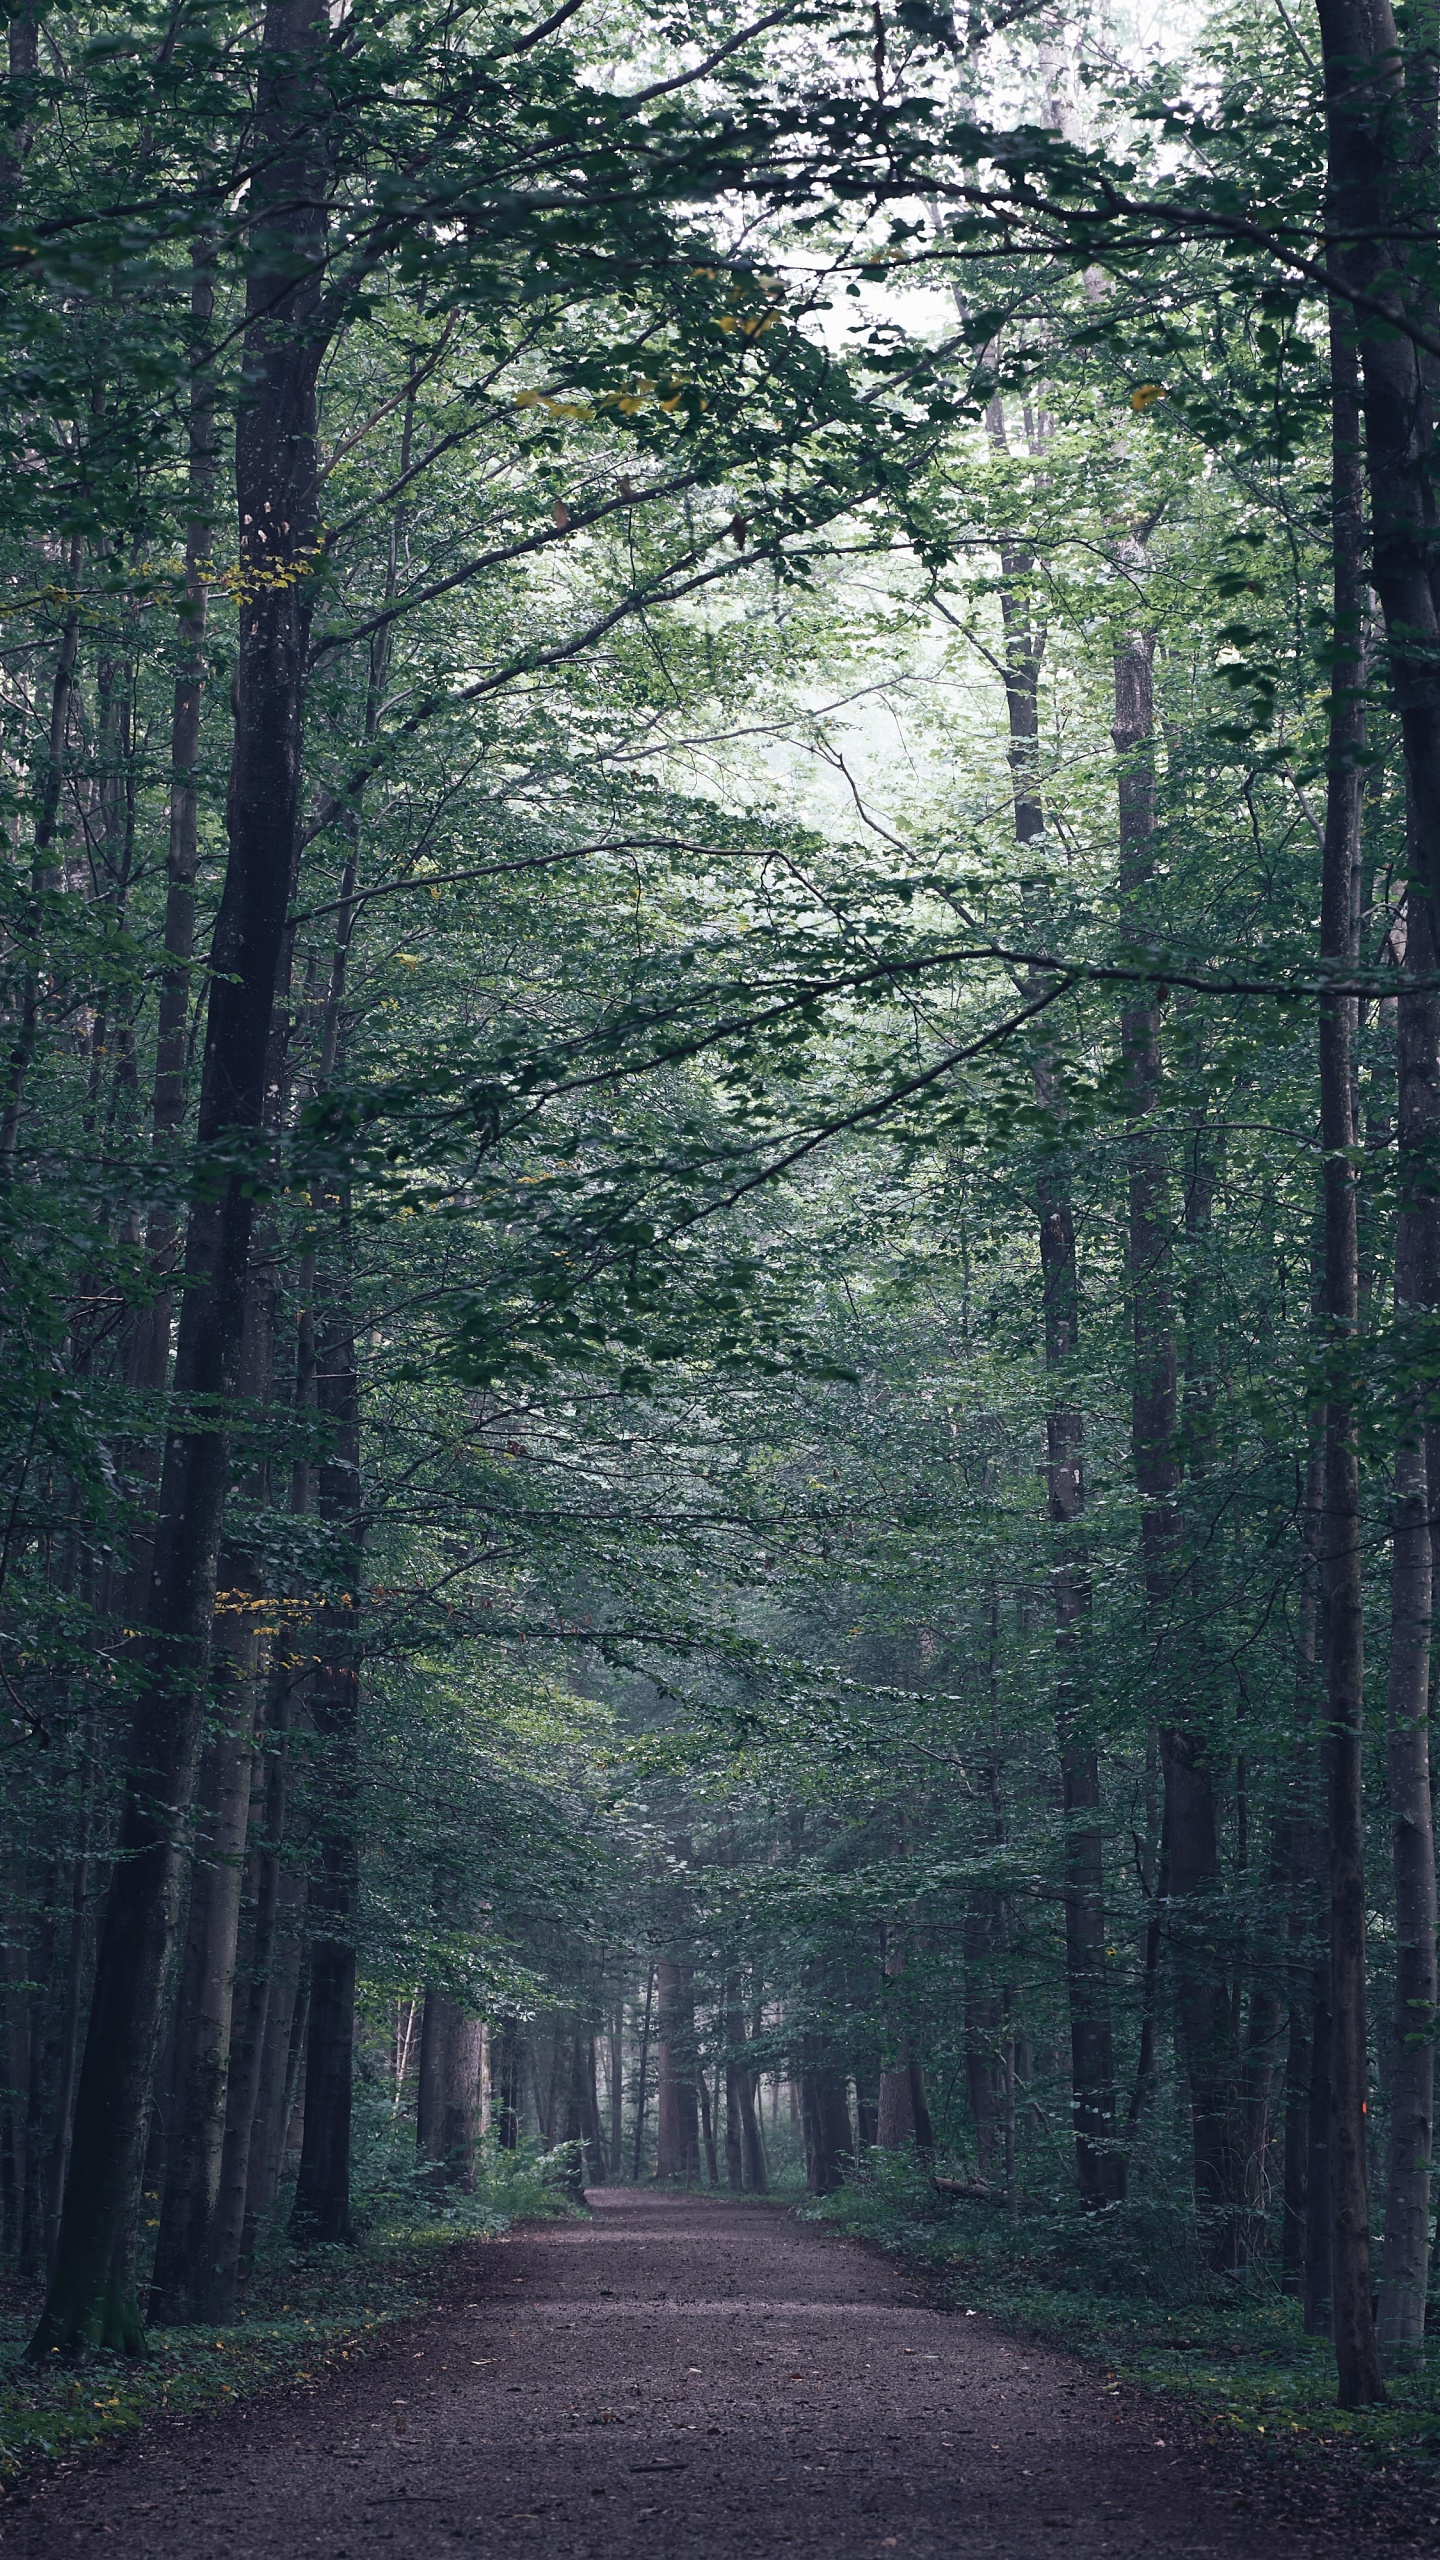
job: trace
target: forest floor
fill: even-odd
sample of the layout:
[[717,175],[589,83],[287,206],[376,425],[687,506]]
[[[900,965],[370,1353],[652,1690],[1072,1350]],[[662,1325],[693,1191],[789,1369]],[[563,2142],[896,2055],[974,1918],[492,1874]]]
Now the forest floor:
[[1440,2494],[1423,2483],[1216,2444],[1171,2401],[1118,2387],[1102,2370],[1006,2335],[982,2316],[943,2308],[918,2275],[772,2208],[620,2191],[594,2195],[592,2215],[456,2248],[443,2303],[387,2331],[359,2363],[206,2417],[162,2420],[69,2473],[19,2482],[0,2503],[0,2550],[39,2559],[98,2539],[127,2560],[247,2560],[280,2553],[357,2560],[380,2545],[417,2560],[463,2548],[629,2560],[690,2549],[713,2560],[815,2550],[831,2560],[1113,2555],[1114,2560],[1283,2560],[1356,2553],[1378,2540],[1391,2552],[1435,2551]]

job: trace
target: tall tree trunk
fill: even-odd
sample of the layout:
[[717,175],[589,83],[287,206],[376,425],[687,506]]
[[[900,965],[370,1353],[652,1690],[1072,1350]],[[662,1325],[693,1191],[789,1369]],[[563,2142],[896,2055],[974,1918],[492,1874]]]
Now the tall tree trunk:
[[802,2118],[808,2191],[820,2197],[834,2192],[842,2185],[845,2165],[853,2158],[853,2136],[849,2114],[846,2077],[825,2054],[823,2037],[806,2037],[800,2080]]
[[[180,659],[173,691],[167,881],[151,1119],[152,1139],[158,1150],[173,1142],[183,1127],[187,1105],[187,1061],[199,847],[198,763],[201,746],[207,594],[202,567],[213,545],[216,477],[214,379],[201,354],[213,312],[215,271],[209,259],[197,256],[192,273],[191,304],[194,367],[188,425],[188,507],[184,575],[185,604],[177,622]],[[169,1203],[154,1206],[147,1222],[146,1253],[155,1289],[135,1326],[129,1345],[128,1384],[138,1395],[160,1398],[167,1384],[173,1315],[172,1268],[181,1231]],[[132,1539],[132,1585],[136,1614],[144,1607],[153,1557],[152,1522],[147,1518]],[[154,1464],[145,1458],[140,1470],[147,1483],[154,1482]]]
[[361,1501],[358,1381],[350,1300],[348,1219],[342,1203],[335,1243],[335,1268],[317,1349],[316,1410],[331,1434],[330,1448],[318,1471],[317,1506],[320,1517],[338,1533],[331,1566],[338,1587],[320,1609],[318,1659],[309,1692],[315,1734],[320,1744],[323,1797],[317,1821],[319,1860],[309,1894],[310,1994],[304,2133],[293,2219],[297,2235],[316,2242],[350,2240],[350,2157],[359,1875],[356,1793],[360,1674],[359,1593],[363,1540]]
[[[1363,2407],[1383,2396],[1372,2306],[1366,2155],[1367,2074],[1362,1741],[1363,1693],[1363,1587],[1353,1363],[1358,1306],[1358,1251],[1353,1157],[1355,1134],[1352,1070],[1354,997],[1328,993],[1319,1005],[1321,1131],[1324,1162],[1324,1272],[1322,1317],[1331,1373],[1327,1385],[1325,1490],[1322,1532],[1330,1843],[1331,2067],[1330,2167],[1335,2345],[1340,2405]],[[1360,819],[1365,726],[1361,637],[1364,577],[1360,432],[1354,335],[1347,314],[1331,303],[1333,447],[1334,654],[1321,914],[1321,957],[1342,967],[1351,960],[1352,868]]]
[[[1169,1656],[1178,1597],[1177,1359],[1174,1328],[1171,1212],[1164,1140],[1154,1122],[1163,1096],[1159,993],[1151,990],[1125,1003],[1120,1020],[1130,1122],[1128,1254],[1134,1348],[1132,1403],[1133,1464],[1141,1505],[1141,1534],[1155,1720],[1159,1730],[1164,1800],[1163,1854],[1172,1915],[1171,1939],[1179,2044],[1190,2096],[1196,2205],[1210,2260],[1227,2269],[1238,2259],[1241,2170],[1231,2002],[1215,1956],[1213,1910],[1220,1868],[1214,1792],[1204,1736],[1177,1722]],[[1121,908],[1127,933],[1141,939],[1144,895],[1156,859],[1152,639],[1139,630],[1126,634],[1115,652],[1113,738],[1118,761]]]
[[8,1057],[0,1119],[0,1185],[12,1179],[27,1082],[39,1035],[41,998],[45,981],[46,903],[62,886],[55,843],[64,780],[80,634],[80,612],[77,591],[84,551],[80,535],[73,536],[68,553],[68,584],[74,599],[62,624],[53,671],[45,763],[36,790],[29,909],[22,917],[19,938],[30,946],[22,983],[20,1013]]
[[[1314,1893],[1317,1857],[1314,1758],[1308,1747],[1301,1762],[1289,1826],[1290,1864],[1288,1891],[1288,2034],[1286,2058],[1281,2283],[1286,2294],[1304,2295],[1308,2239],[1314,2225],[1309,2208],[1311,2093],[1316,1992],[1323,1989],[1328,2010],[1328,1965],[1318,1977],[1313,1950],[1319,1907]],[[1295,1728],[1306,1738],[1315,1731],[1319,1617],[1318,1570],[1324,1470],[1324,1412],[1313,1414],[1304,1487],[1296,1635]],[[1328,2247],[1324,2293],[1328,2316]],[[1323,2224],[1328,2232],[1328,2191]]]
[[[222,1549],[217,1607],[214,1728],[203,1754],[184,1957],[175,2023],[175,2086],[148,2316],[167,2326],[208,2319],[217,2276],[213,2245],[225,2139],[236,1965],[262,1648],[259,1625],[264,1580],[255,1558],[227,1543]],[[269,1404],[275,1315],[273,1279],[264,1269],[251,1272],[237,1388],[255,1423]]]
[[260,1835],[253,1852],[256,1862],[255,1910],[249,1950],[248,1977],[230,2059],[227,2116],[211,2246],[212,2277],[206,2316],[223,2324],[234,2318],[243,2266],[242,2253],[247,2193],[261,2107],[267,2028],[276,1982],[287,1786],[287,1753],[293,1667],[283,1652],[271,1662],[266,1715],[264,1775]]
[[419,2159],[426,2164],[426,2186],[439,2192],[445,2182],[444,2095],[446,2071],[445,2047],[450,2013],[455,2006],[435,1983],[426,1982],[422,2012],[416,2098],[416,2142]]
[[508,2015],[502,2022],[495,2040],[495,2137],[499,2149],[513,2151],[518,2147],[522,2061],[522,2041],[517,2020]]
[[257,1639],[250,1588],[250,1623],[236,1627],[225,1650],[234,1666],[233,1686],[220,1705],[221,1729],[206,1749],[202,1770],[184,1959],[177,2007],[174,2094],[149,2315],[162,2325],[179,2325],[208,2317],[213,2276],[212,2227],[219,2190],[226,2111],[235,1962],[253,1747]]
[[623,2178],[623,2080],[624,2002],[622,1998],[617,2001],[612,2014],[609,2041],[609,2102],[610,2114],[609,2177],[617,2182]]
[[656,1975],[653,1964],[647,1971],[646,1991],[639,2049],[636,2094],[636,2108],[632,2176],[633,2182],[638,2183],[641,2177],[644,2155],[644,2135],[647,2105],[647,2077]]
[[[1435,330],[1434,290],[1425,244],[1434,225],[1436,86],[1425,57],[1435,42],[1430,12],[1413,15],[1402,42],[1389,0],[1317,0],[1326,89],[1328,264],[1339,294],[1361,294],[1382,313]],[[1373,307],[1355,309],[1346,330],[1363,375],[1364,455],[1372,530],[1369,573],[1385,622],[1393,700],[1400,718],[1411,816],[1410,876],[1436,913],[1440,895],[1440,596],[1437,587],[1434,473],[1435,363],[1402,326],[1392,326]]]
[[[705,2068],[697,2065],[696,2081],[707,2176],[710,2188],[717,2188],[719,2184],[718,2158],[714,2117],[712,2110],[710,2084]],[[718,2109],[718,2076],[716,2086],[716,2105]]]
[[[1036,1190],[1048,1396],[1045,1429],[1047,1503],[1054,1536],[1051,1567],[1056,1647],[1056,1730],[1063,1799],[1066,1945],[1076,2168],[1081,2200],[1096,2207],[1124,2194],[1126,2161],[1115,2140],[1115,2072],[1106,1962],[1099,1768],[1087,1707],[1085,1651],[1091,1593],[1079,1541],[1084,1508],[1083,1417],[1072,1387],[1079,1336],[1079,1308],[1071,1186],[1060,1126],[1060,1092],[1052,1058],[1041,1052],[1035,1066],[1036,1101],[1049,1126]],[[1023,866],[1027,849],[1043,843],[1045,822],[1039,775],[1039,683],[1047,636],[1032,604],[1033,553],[1022,543],[1002,538],[1000,595],[1015,840]],[[997,393],[985,411],[992,454],[1008,455],[1003,401]],[[1039,995],[1044,975],[1031,971],[1026,991]]]
[[466,2015],[461,2004],[432,1983],[427,1985],[422,2023],[416,2141],[421,2156],[432,2162],[435,2185],[469,2193],[475,2186],[475,2151],[480,2135],[481,2087],[484,2035],[482,2022]]
[[[1085,2206],[1096,2209],[1125,2195],[1127,2162],[1116,2141],[1114,2052],[1105,1946],[1102,1804],[1098,1760],[1089,1716],[1085,1653],[1090,1601],[1089,1582],[1077,1544],[1084,1502],[1082,1417],[1078,1405],[1053,1395],[1046,1417],[1046,1470],[1049,1517],[1057,1538],[1051,1568],[1056,1634],[1056,1726],[1064,1827],[1064,1899],[1073,2121],[1079,2193]],[[1039,1195],[1047,1373],[1055,1383],[1072,1367],[1078,1343],[1078,1291],[1073,1213],[1067,1182],[1043,1175]]]
[[253,252],[235,466],[240,559],[262,575],[241,608],[228,817],[229,859],[212,949],[197,1141],[203,1153],[225,1146],[230,1165],[219,1197],[201,1196],[189,1214],[172,1424],[166,1441],[143,1655],[112,1880],[97,1944],[96,1979],[77,2100],[72,2165],[51,2287],[31,2351],[106,2346],[137,2352],[144,2339],[134,2292],[133,2255],[150,2079],[177,1913],[185,1825],[194,1791],[228,1470],[225,1418],[239,1364],[271,1024],[298,838],[302,701],[310,606],[305,566],[313,547],[317,495],[315,383],[321,350],[317,313],[323,185],[305,122],[329,24],[319,0],[270,0],[264,24],[256,129],[264,144],[249,197]]
[[656,2179],[688,2185],[696,2183],[699,2173],[699,2130],[695,2073],[695,2029],[690,1967],[668,1956],[657,1963],[658,2125]]
[[[1395,2011],[1390,2079],[1390,2141],[1379,2296],[1379,2343],[1387,2367],[1414,2361],[1425,2327],[1434,2115],[1437,1901],[1428,1722],[1433,1568],[1423,1390],[1417,1387],[1404,1398],[1396,1457],[1387,1732],[1396,1919]],[[1435,1192],[1437,1139],[1440,1135],[1440,1006],[1433,991],[1412,982],[1435,971],[1429,904],[1417,897],[1408,915],[1405,986],[1398,1006],[1400,1203],[1395,1246],[1395,1313],[1403,1341],[1419,1315],[1440,1303],[1440,1230]]]

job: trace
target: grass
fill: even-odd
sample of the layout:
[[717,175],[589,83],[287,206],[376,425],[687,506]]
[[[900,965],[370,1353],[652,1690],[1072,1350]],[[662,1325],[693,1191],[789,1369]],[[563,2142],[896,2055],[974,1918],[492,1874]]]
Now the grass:
[[277,2214],[261,2250],[242,2316],[233,2326],[152,2330],[147,2358],[94,2355],[78,2365],[58,2358],[42,2366],[26,2365],[23,2355],[40,2307],[40,2292],[11,2279],[0,2286],[0,2479],[9,2479],[37,2458],[60,2463],[162,2415],[198,2414],[282,2384],[309,2383],[360,2356],[393,2324],[426,2309],[442,2289],[457,2246],[497,2236],[519,2221],[573,2210],[564,2181],[568,2163],[563,2155],[508,2154],[483,2147],[476,2190],[438,2211],[416,2180],[391,2181],[371,2194],[361,2243],[295,2253],[285,2244],[283,2215]]
[[1378,2468],[1396,2463],[1440,2479],[1440,2338],[1431,2335],[1418,2369],[1388,2378],[1389,2401],[1378,2409],[1346,2412],[1336,2408],[1334,2362],[1328,2342],[1304,2337],[1298,2306],[1258,2275],[1242,2286],[1197,2268],[1180,2226],[1158,2208],[1123,2207],[1087,2220],[1062,2205],[1014,2221],[987,2201],[942,2202],[916,2162],[873,2154],[869,2163],[838,2195],[803,2208],[807,2215],[877,2244],[938,2275],[957,2310],[983,2311],[1008,2326],[1102,2364],[1113,2384],[1162,2391],[1215,2432],[1246,2439],[1255,2451],[1347,2452]]

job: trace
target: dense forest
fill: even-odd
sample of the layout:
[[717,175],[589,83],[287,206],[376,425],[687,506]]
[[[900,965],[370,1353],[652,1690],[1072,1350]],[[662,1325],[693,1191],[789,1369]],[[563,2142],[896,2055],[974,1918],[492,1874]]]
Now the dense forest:
[[459,2195],[495,2151],[569,2147],[576,2178],[833,2191],[901,2156],[1014,2223],[1047,2216],[1108,2283],[1144,2287],[1158,2258],[1295,2299],[1356,2407],[1418,2355],[1440,2276],[1431,2230],[1437,1887],[1429,1719],[1440,1447],[1440,254],[1440,19],[1431,0],[1231,0],[1142,27],[1102,0],[799,0],[654,13],[623,0],[122,0],[79,13],[11,9],[0,125],[0,1003],[2,2247],[34,2294],[34,2354],[143,2349],[146,2325],[233,2320],[261,2234],[352,2241],[380,2155]]

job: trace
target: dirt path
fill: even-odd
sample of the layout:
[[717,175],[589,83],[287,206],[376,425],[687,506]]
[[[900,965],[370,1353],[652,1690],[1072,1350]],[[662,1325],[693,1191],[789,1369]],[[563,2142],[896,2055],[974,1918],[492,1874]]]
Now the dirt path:
[[357,2560],[379,2547],[407,2560],[471,2549],[600,2560],[737,2559],[814,2550],[833,2560],[1067,2559],[1270,2560],[1362,2549],[1360,2518],[1297,2530],[1226,2461],[1180,2443],[1149,2401],[1108,2393],[1102,2376],[1049,2351],[1026,2349],[978,2319],[932,2309],[902,2270],[771,2210],[612,2193],[588,2220],[534,2230],[468,2254],[459,2298],[342,2376],[210,2419],[161,2429],[101,2465],[2,2506],[4,2554],[67,2554],[86,2543],[138,2560],[288,2560],[298,2554]]

